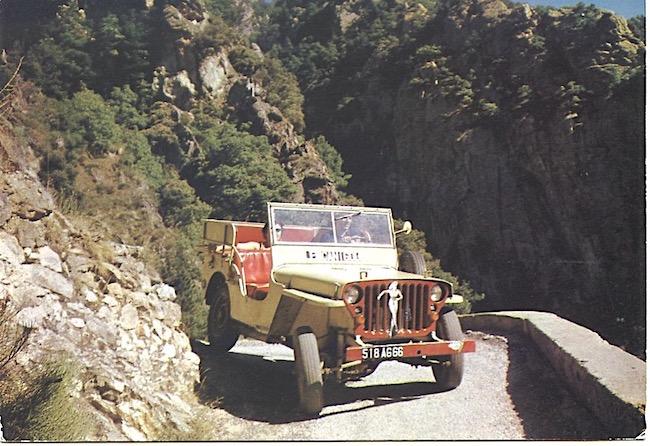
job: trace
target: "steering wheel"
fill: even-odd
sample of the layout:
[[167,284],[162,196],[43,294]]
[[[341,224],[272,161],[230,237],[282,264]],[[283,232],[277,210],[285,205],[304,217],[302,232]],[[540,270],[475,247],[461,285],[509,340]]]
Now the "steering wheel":
[[350,240],[350,243],[371,243],[372,239],[370,233],[366,231],[362,231],[362,233],[357,235],[349,236],[348,236]]

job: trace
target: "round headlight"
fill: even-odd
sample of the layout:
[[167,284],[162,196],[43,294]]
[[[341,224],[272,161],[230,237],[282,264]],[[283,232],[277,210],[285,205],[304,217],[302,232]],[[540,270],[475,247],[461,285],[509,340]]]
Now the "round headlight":
[[348,287],[344,293],[344,297],[345,301],[349,304],[356,304],[361,299],[362,293],[360,288],[355,286],[351,286],[353,287]]
[[431,295],[430,297],[433,302],[437,302],[438,301],[442,298],[443,292],[442,288],[437,284],[434,284],[431,290]]

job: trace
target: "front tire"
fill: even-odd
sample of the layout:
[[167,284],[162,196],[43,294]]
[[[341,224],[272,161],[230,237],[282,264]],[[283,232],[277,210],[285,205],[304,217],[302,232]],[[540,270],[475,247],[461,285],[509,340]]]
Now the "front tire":
[[300,409],[306,414],[314,416],[319,414],[323,407],[323,384],[322,373],[318,348],[316,337],[312,332],[306,332],[297,335],[294,339],[295,371],[297,382]]
[[[432,365],[432,370],[436,381],[435,385],[436,389],[442,391],[451,390],[459,386],[462,380],[464,371],[464,360],[462,352],[448,356],[440,357],[441,363]],[[457,340],[462,341],[464,337],[458,316],[454,311],[448,308],[444,308],[438,321],[437,326],[437,334],[439,338],[446,340]]]
[[224,353],[230,350],[235,344],[240,335],[234,327],[230,314],[230,299],[226,283],[222,283],[216,286],[210,308],[208,318],[208,335],[210,346],[214,353]]

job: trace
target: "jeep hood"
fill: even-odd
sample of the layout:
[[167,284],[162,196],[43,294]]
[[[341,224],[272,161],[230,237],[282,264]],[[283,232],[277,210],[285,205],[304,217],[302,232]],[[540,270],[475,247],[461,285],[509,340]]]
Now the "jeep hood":
[[[404,279],[423,279],[418,275],[404,272],[388,267],[368,267],[352,265],[325,266],[321,264],[307,265],[284,265],[274,269],[273,274],[274,279],[286,287],[303,291],[326,297],[333,297],[342,285],[352,282],[358,282],[364,280],[385,280],[390,281]],[[362,279],[362,274],[367,275]]]

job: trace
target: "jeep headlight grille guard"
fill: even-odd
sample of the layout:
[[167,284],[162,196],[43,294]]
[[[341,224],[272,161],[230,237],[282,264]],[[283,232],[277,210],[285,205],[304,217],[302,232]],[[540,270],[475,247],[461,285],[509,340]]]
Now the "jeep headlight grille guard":
[[[442,308],[446,299],[452,294],[448,285],[443,282],[416,280],[407,280],[389,281],[384,280],[361,282],[347,285],[342,292],[344,297],[350,288],[355,288],[361,290],[361,297],[356,304],[346,303],[356,322],[355,334],[360,335],[366,339],[386,339],[391,338],[391,325],[394,321],[397,325],[397,331],[393,333],[393,338],[407,338],[428,336],[434,328],[438,313]],[[391,310],[391,298],[393,308],[397,308],[395,316]],[[440,298],[434,300],[433,295]]]

